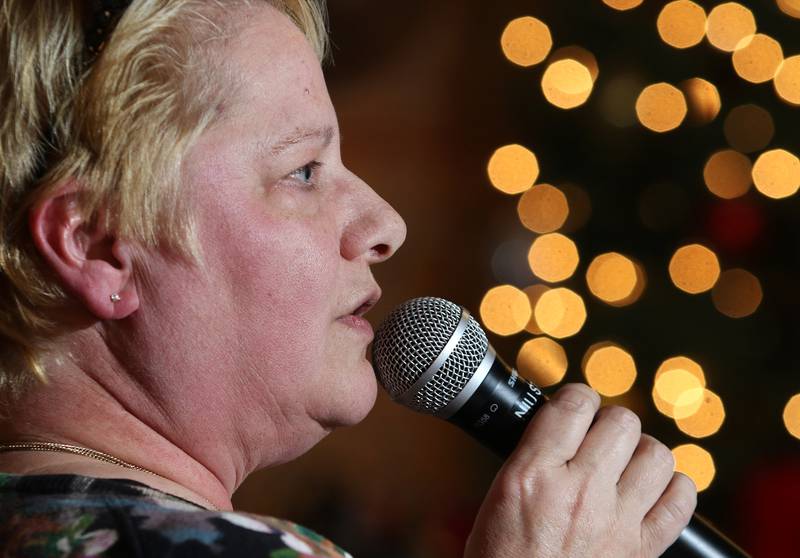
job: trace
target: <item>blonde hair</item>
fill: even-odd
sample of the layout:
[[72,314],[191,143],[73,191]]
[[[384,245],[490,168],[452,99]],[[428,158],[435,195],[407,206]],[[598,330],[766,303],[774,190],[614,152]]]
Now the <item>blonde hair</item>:
[[322,61],[326,56],[328,40],[323,0],[132,0],[95,61],[89,62],[84,33],[88,0],[0,0],[0,187],[0,396],[19,395],[34,377],[47,381],[41,357],[49,342],[63,330],[53,314],[69,300],[66,292],[45,270],[28,234],[27,217],[31,207],[71,178],[79,185],[78,199],[83,216],[106,227],[111,233],[149,248],[162,247],[195,262],[200,260],[192,216],[179,191],[181,159],[194,140],[213,123],[223,92],[218,73],[225,66],[213,49],[230,37],[235,26],[244,23],[243,9],[268,4],[288,15],[304,33]]

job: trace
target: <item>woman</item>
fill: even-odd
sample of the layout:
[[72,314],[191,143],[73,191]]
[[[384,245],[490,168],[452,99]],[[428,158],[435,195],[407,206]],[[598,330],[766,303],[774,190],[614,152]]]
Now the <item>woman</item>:
[[[251,472],[296,458],[334,429],[361,421],[375,402],[376,382],[364,353],[373,333],[363,316],[381,295],[369,267],[388,259],[405,238],[402,218],[340,162],[338,126],[319,65],[326,49],[322,8],[310,0],[142,0],[124,1],[2,0],[2,99],[6,108],[0,135],[2,170],[2,392],[6,417],[0,425],[0,542],[6,556],[314,555],[339,556],[343,551],[308,531],[282,521],[232,512],[231,495]],[[486,498],[467,546],[467,556],[656,556],[675,539],[695,508],[692,481],[674,472],[669,449],[641,433],[636,415],[615,407],[598,412],[599,396],[583,385],[562,388],[536,417],[515,455],[508,460]]]

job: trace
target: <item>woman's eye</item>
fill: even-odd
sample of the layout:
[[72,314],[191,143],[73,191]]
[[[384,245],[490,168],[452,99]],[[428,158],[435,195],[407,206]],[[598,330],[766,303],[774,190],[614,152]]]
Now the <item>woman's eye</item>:
[[318,162],[311,162],[295,170],[287,176],[309,184],[313,184],[316,173],[321,164]]

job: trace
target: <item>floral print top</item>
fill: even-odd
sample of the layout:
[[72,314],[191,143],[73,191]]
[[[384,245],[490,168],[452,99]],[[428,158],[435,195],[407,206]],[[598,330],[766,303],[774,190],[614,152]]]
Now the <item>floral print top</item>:
[[187,501],[130,480],[102,479],[71,475],[22,476],[0,473],[0,558],[80,558],[97,556],[141,558],[263,557],[268,558],[351,558],[349,554],[310,530],[286,521],[239,512],[211,512]]

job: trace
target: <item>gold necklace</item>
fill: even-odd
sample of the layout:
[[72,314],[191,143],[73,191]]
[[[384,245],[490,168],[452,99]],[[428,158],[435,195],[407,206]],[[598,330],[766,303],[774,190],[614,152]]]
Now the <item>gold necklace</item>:
[[[140,471],[162,479],[171,482],[163,476],[143,467],[129,463],[109,454],[96,450],[79,446],[50,442],[20,442],[9,444],[0,444],[0,453],[16,451],[64,452],[91,458],[100,461],[120,466],[124,468]],[[197,495],[200,499],[204,501],[209,509],[215,511],[219,511],[211,502],[201,496]]]

